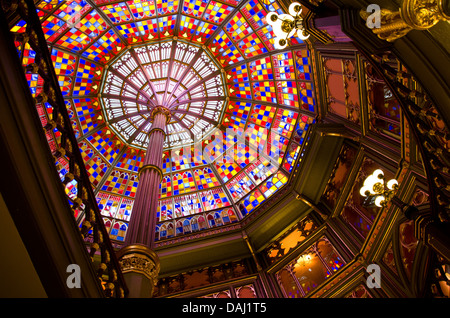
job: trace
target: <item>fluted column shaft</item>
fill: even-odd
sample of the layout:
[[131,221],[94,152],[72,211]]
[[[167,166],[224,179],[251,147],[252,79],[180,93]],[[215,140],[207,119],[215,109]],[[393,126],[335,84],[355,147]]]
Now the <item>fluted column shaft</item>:
[[125,245],[136,244],[142,244],[153,249],[155,240],[156,216],[158,204],[159,187],[162,176],[162,163],[163,145],[165,137],[165,129],[168,117],[168,114],[164,112],[157,112],[154,116],[153,123],[149,135],[149,142],[145,158],[142,166],[139,172],[139,182],[133,207],[127,235],[126,234]]

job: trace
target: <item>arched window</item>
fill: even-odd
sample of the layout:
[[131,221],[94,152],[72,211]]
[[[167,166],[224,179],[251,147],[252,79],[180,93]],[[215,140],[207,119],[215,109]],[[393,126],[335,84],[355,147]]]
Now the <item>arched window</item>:
[[105,227],[107,231],[107,233],[109,233],[111,228],[111,220],[107,218],[103,218],[103,220]]
[[202,230],[207,229],[208,227],[205,219],[202,215],[198,217],[198,223],[201,231]]
[[227,212],[231,222],[233,222],[237,221],[237,217],[233,210],[231,209],[230,208]]
[[192,233],[193,232],[197,231],[199,230],[198,221],[197,223],[197,218],[194,217],[191,222]]
[[165,175],[160,185],[160,197],[163,198],[167,197],[172,196],[172,186],[171,179],[169,175]]
[[231,222],[230,219],[228,212],[230,210],[222,210],[221,215],[222,219],[225,225],[226,224],[227,224]]
[[126,233],[128,226],[127,224],[121,221],[115,221],[113,225],[110,233],[110,237],[111,239],[123,242],[125,238]]
[[159,233],[160,233],[159,237],[161,238],[159,239],[163,239],[166,238],[167,234],[167,224],[165,223],[161,225]]
[[174,226],[172,222],[170,222],[167,227],[167,236],[168,238],[173,237],[175,233],[174,232]]
[[155,232],[155,241],[158,241],[160,238],[160,231],[161,225],[156,225]]
[[216,224],[215,223],[214,216],[212,214],[208,214],[207,216],[207,220],[209,225],[209,227],[215,227]]
[[216,222],[217,227],[218,226],[222,226],[223,224],[222,218],[220,212],[215,212],[214,214],[214,218]]
[[183,228],[183,224],[181,220],[177,220],[179,221],[176,221],[176,236],[181,235],[182,235],[184,230]]
[[186,233],[190,233],[191,232],[191,228],[189,219],[184,219],[183,224],[183,231],[186,235]]

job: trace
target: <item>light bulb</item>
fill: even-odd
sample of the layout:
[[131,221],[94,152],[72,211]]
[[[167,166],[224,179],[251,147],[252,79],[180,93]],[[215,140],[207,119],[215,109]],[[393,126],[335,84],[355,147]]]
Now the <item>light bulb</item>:
[[378,177],[381,175],[384,177],[384,172],[380,169],[378,169],[374,171],[372,175],[376,177],[378,179],[382,179]]
[[286,47],[288,43],[287,40],[286,40],[283,38],[279,39],[278,37],[274,39],[276,40],[275,41],[274,45],[275,49],[282,49]]
[[385,201],[385,197],[383,196],[377,196],[375,200],[375,205],[379,207],[382,207],[382,202]]
[[282,26],[282,22],[283,22],[280,18],[280,16],[278,16],[277,20],[273,22],[273,20],[271,25],[272,27],[273,33],[274,33],[276,37],[285,38],[286,38],[287,34],[287,33],[283,31]]
[[266,17],[266,20],[268,24],[272,26],[277,22],[278,18],[278,14],[275,12],[269,12]]
[[[300,15],[302,11],[302,9],[301,4],[297,2],[295,2],[291,4],[288,9],[289,14],[293,16],[294,18],[297,14]],[[299,7],[299,11],[294,11],[298,8],[296,7]]]
[[367,187],[372,188],[374,184],[378,182],[378,179],[372,175],[368,176],[365,180],[363,185]]
[[301,39],[301,40],[305,40],[309,38],[310,35],[309,34],[305,36],[304,34],[303,36],[303,30],[301,29],[299,29],[297,33],[297,37]]
[[364,186],[362,188],[361,186],[360,192],[361,196],[365,197],[367,196],[366,192],[369,191],[370,193],[370,189],[368,187]]
[[398,181],[394,179],[392,179],[388,181],[387,184],[388,189],[392,190],[398,185]]

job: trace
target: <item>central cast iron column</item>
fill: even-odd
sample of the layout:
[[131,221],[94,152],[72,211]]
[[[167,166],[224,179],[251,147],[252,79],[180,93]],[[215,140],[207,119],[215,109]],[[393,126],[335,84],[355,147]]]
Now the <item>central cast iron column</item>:
[[138,173],[139,181],[130,221],[125,240],[125,246],[118,252],[118,256],[129,291],[129,298],[145,298],[152,297],[153,292],[153,288],[157,281],[157,277],[160,267],[159,260],[156,254],[153,250],[154,246],[155,231],[157,218],[156,217],[158,205],[159,186],[163,175],[161,167],[162,163],[163,145],[165,137],[165,128],[171,117],[169,110],[162,106],[158,106],[151,112],[152,127],[148,133],[149,141],[147,150],[143,164]]

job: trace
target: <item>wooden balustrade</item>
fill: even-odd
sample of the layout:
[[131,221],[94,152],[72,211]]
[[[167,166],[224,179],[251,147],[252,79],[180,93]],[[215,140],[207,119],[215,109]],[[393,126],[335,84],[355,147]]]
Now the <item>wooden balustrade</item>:
[[[106,297],[124,298],[128,292],[117,258],[102,219],[83,160],[81,155],[62,93],[57,79],[48,47],[36,10],[33,0],[1,0],[1,9],[8,22],[10,29],[20,20],[25,21],[26,25],[23,32],[18,33],[10,32],[14,41],[9,48],[14,48],[14,43],[19,54],[17,61],[21,63],[25,74],[38,76],[38,86],[33,94],[35,105],[30,105],[30,111],[40,117],[44,134],[56,132],[57,136],[52,139],[52,143],[49,148],[55,161],[55,169],[60,170],[60,159],[68,163],[68,168],[61,181],[65,189],[69,182],[76,184],[76,191],[67,198],[71,204],[72,211],[68,210],[67,213],[78,214],[80,210],[84,213],[84,219],[80,227],[80,234],[86,243],[86,251],[90,256],[101,286]],[[34,52],[36,56],[29,62],[24,62],[23,53],[25,46]],[[51,109],[44,114],[36,112],[38,108]],[[99,266],[97,260],[94,255],[99,255]]]

